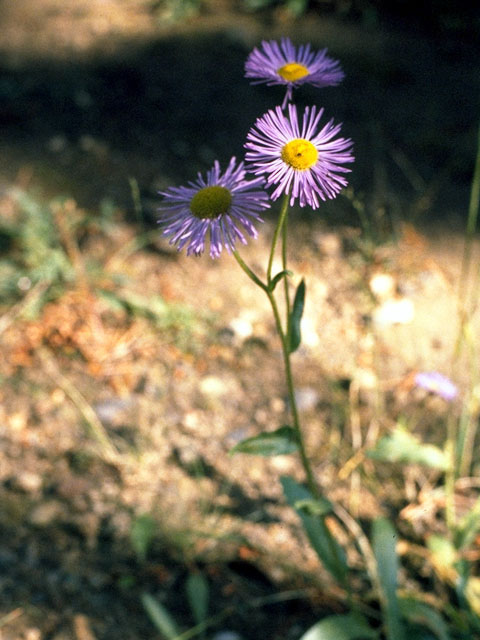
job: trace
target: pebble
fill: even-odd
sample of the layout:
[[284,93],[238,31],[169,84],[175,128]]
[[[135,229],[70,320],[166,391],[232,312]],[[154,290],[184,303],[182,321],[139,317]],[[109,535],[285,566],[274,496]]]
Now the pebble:
[[243,317],[238,317],[231,320],[229,324],[229,327],[233,332],[237,339],[244,340],[250,337],[253,333],[253,327],[251,322],[247,318]]
[[318,392],[314,388],[310,387],[300,387],[295,392],[295,396],[297,407],[299,411],[308,411],[314,409],[319,401],[320,396]]
[[15,480],[15,485],[26,492],[34,492],[40,489],[42,485],[42,477],[34,472],[24,471],[18,474]]
[[388,300],[374,310],[372,317],[374,325],[381,328],[397,324],[408,324],[413,321],[415,314],[413,302],[408,298],[400,298],[396,299]]
[[62,516],[64,512],[63,505],[59,502],[55,500],[51,500],[37,505],[30,514],[29,520],[31,524],[38,526],[45,526],[50,524]]
[[228,387],[220,378],[216,376],[211,375],[203,378],[200,383],[200,389],[203,394],[210,397],[217,398],[224,396],[228,391]]
[[107,424],[112,424],[121,414],[121,413],[131,405],[133,401],[130,399],[113,397],[102,401],[98,403],[94,407],[98,417],[101,421]]
[[237,632],[228,630],[224,630],[226,631],[220,631],[215,634],[212,638],[212,640],[242,640],[242,636],[240,636]]
[[369,288],[379,301],[383,301],[394,297],[396,289],[395,279],[391,275],[384,273],[376,273],[369,279]]

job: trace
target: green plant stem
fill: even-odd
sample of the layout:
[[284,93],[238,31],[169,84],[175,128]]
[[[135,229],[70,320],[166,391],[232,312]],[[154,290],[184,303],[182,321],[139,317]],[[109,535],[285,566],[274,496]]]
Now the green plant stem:
[[[319,492],[307,453],[301,428],[296,401],[290,356],[288,328],[289,324],[289,301],[286,310],[287,317],[286,329],[284,330],[274,292],[249,268],[235,249],[233,254],[239,265],[249,278],[258,286],[264,290],[269,300],[273,313],[277,332],[281,342],[287,388],[294,430],[296,434],[300,457],[306,476],[308,488],[314,497],[319,497]],[[274,233],[267,271],[267,282],[271,283],[271,274],[274,252],[280,232],[286,221],[288,209],[288,196],[284,200],[278,223]],[[284,241],[282,255],[284,270],[286,267],[286,241]],[[288,301],[288,288],[285,294]]]
[[480,127],[479,125],[477,144],[477,152],[471,189],[469,206],[467,224],[465,234],[465,242],[462,263],[461,275],[459,284],[460,288],[459,295],[462,311],[464,311],[466,306],[466,289],[468,282],[470,267],[473,239],[476,228],[478,216],[480,196]]
[[302,463],[306,476],[308,488],[315,498],[319,498],[319,492],[306,451],[305,445],[300,423],[296,401],[292,371],[291,366],[289,344],[287,335],[282,329],[278,307],[272,291],[267,291],[267,295],[269,299],[275,318],[276,325],[281,341],[288,395],[293,424],[297,437],[297,442]]
[[[286,310],[286,335],[288,340],[288,344],[290,344],[291,332],[290,309],[289,284],[288,277],[285,275],[284,280],[285,308]],[[288,207],[287,207],[284,220],[282,227],[282,267],[283,271],[287,271],[287,246],[288,224]]]
[[[278,240],[279,235],[283,227],[287,217],[288,211],[289,195],[285,194],[284,196],[277,226],[274,232],[268,263],[267,272],[267,281],[269,285],[272,278],[272,269],[274,256]],[[285,269],[285,263],[284,266]]]
[[447,458],[447,467],[445,473],[445,517],[448,530],[452,537],[455,530],[456,524],[455,493],[456,467],[456,460],[455,452],[457,427],[456,423],[456,419],[450,411],[447,421],[447,440],[445,446],[445,451]]

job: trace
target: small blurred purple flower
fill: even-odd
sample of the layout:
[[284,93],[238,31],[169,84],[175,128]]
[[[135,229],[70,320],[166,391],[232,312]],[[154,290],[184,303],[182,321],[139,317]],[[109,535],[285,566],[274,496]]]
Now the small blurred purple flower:
[[270,206],[267,193],[261,188],[264,183],[264,178],[245,179],[246,172],[242,161],[236,167],[236,159],[232,157],[226,170],[222,175],[219,163],[215,161],[213,168],[207,172],[206,180],[199,172],[197,182],[190,182],[189,186],[171,187],[158,193],[164,196],[159,222],[163,227],[163,235],[170,237],[170,244],[177,245],[178,251],[187,246],[187,255],[199,255],[204,252],[208,235],[210,243],[210,258],[220,257],[223,246],[230,252],[235,249],[236,239],[246,245],[245,231],[252,237],[256,238],[258,234],[253,222],[264,222],[258,213]]
[[327,48],[316,52],[312,51],[310,44],[295,47],[289,38],[282,38],[280,44],[276,41],[262,41],[260,49],[255,47],[248,57],[245,66],[245,77],[255,79],[252,84],[265,83],[269,86],[276,85],[287,85],[287,91],[281,109],[285,108],[287,102],[291,101],[293,88],[308,83],[318,88],[338,85],[344,77],[339,62],[327,56]]
[[435,394],[441,397],[447,401],[452,401],[458,396],[458,389],[454,383],[446,377],[437,372],[433,371],[434,372],[420,372],[415,375],[415,385],[427,391]]
[[351,171],[341,164],[353,162],[352,147],[352,140],[343,138],[335,138],[341,129],[341,125],[334,125],[332,119],[318,131],[318,124],[324,109],[317,110],[315,106],[305,108],[300,128],[296,106],[288,104],[288,116],[284,114],[279,106],[260,117],[249,131],[245,146],[247,150],[246,159],[255,175],[267,174],[267,185],[277,185],[271,196],[273,201],[283,193],[289,193],[291,206],[298,199],[300,206],[310,205],[314,210],[320,206],[320,200],[333,199],[348,182],[341,174]]

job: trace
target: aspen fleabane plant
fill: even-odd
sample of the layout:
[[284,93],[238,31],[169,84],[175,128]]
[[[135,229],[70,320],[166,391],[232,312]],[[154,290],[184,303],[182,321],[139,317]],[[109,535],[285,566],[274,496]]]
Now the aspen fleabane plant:
[[[300,324],[305,300],[305,282],[298,284],[292,304],[290,298],[290,272],[287,267],[287,236],[288,206],[296,203],[318,209],[323,200],[335,198],[347,182],[345,175],[350,171],[347,165],[353,162],[352,141],[339,135],[341,126],[331,120],[321,125],[324,108],[308,107],[299,115],[296,106],[287,102],[291,100],[294,88],[306,83],[321,87],[337,84],[344,78],[339,63],[326,55],[326,50],[314,52],[309,44],[296,47],[285,37],[279,44],[275,41],[263,42],[261,49],[254,49],[246,61],[246,77],[254,79],[254,83],[281,84],[288,86],[283,105],[270,110],[258,119],[248,133],[246,144],[246,166],[232,158],[225,172],[221,172],[218,160],[205,177],[198,173],[197,181],[181,187],[171,187],[160,193],[164,196],[159,220],[165,236],[180,250],[186,247],[187,255],[201,255],[209,242],[210,258],[219,258],[224,247],[232,254],[248,277],[265,292],[270,302],[282,348],[292,423],[273,432],[262,434],[237,445],[236,451],[272,453],[299,451],[311,495],[318,496],[318,488],[305,447],[296,404],[290,358],[301,342]],[[236,242],[246,243],[246,235],[257,238],[255,223],[262,222],[260,213],[283,194],[283,201],[274,233],[264,279],[253,272],[237,251]],[[276,286],[283,280],[286,316],[282,322],[276,297]],[[272,274],[274,257],[281,237],[282,271]],[[255,176],[248,180],[245,173],[249,170]],[[262,187],[273,188],[270,195]]]
[[[265,292],[271,306],[281,347],[292,423],[255,436],[237,444],[232,451],[265,455],[298,453],[305,473],[308,489],[296,484],[292,478],[282,479],[286,499],[302,496],[313,501],[320,499],[320,493],[305,445],[297,408],[290,356],[301,344],[300,326],[305,300],[306,287],[303,279],[299,284],[291,301],[289,279],[292,275],[287,266],[287,229],[289,204],[319,208],[322,201],[335,198],[347,182],[348,165],[353,162],[352,141],[339,135],[341,126],[331,120],[322,125],[323,108],[307,107],[300,115],[295,105],[289,104],[295,87],[308,82],[314,86],[321,87],[338,84],[344,78],[338,62],[326,57],[326,50],[314,53],[309,45],[295,47],[287,38],[280,42],[262,43],[262,51],[255,49],[246,62],[246,76],[268,84],[282,84],[288,87],[283,105],[270,110],[258,119],[248,133],[246,143],[246,165],[238,164],[233,157],[226,171],[222,174],[218,161],[204,179],[199,173],[197,182],[181,187],[171,187],[163,192],[160,220],[164,234],[180,250],[186,247],[188,256],[203,253],[209,240],[211,258],[217,258],[225,247],[250,279]],[[260,213],[281,196],[283,196],[264,275],[257,275],[244,261],[237,250],[236,241],[246,243],[246,235],[255,238],[257,233],[254,223],[261,222]],[[347,589],[347,567],[342,550],[324,523],[322,514],[319,520],[328,553],[321,558],[327,568],[341,585]],[[274,256],[280,244],[282,270],[273,274]],[[281,316],[277,296],[279,283],[283,291],[285,316]],[[254,175],[250,180],[245,176],[248,170]]]

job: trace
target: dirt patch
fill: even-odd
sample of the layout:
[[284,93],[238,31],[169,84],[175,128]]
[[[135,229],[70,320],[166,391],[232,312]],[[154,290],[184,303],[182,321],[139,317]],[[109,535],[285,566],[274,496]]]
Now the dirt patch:
[[[436,39],[405,32],[374,32],[310,14],[296,24],[284,23],[280,14],[245,15],[226,3],[211,3],[203,14],[174,26],[157,21],[150,2],[77,2],[74,9],[44,1],[35,16],[23,2],[4,4],[0,49],[5,55],[0,75],[3,150],[0,167],[2,221],[19,216],[18,192],[29,191],[43,202],[60,193],[75,197],[71,216],[83,218],[76,205],[98,215],[76,234],[78,256],[62,237],[60,244],[73,266],[71,280],[28,316],[45,291],[19,280],[18,303],[2,309],[0,440],[1,591],[0,628],[5,640],[153,639],[157,635],[141,604],[141,594],[148,591],[167,607],[185,629],[195,624],[183,593],[188,575],[202,570],[210,585],[212,614],[227,611],[212,633],[233,629],[245,640],[259,636],[295,639],[324,613],[343,611],[343,600],[304,541],[294,514],[285,507],[278,479],[283,473],[303,479],[295,458],[256,459],[227,453],[238,440],[289,421],[278,343],[268,305],[227,255],[218,261],[185,258],[151,231],[160,187],[185,182],[216,159],[242,154],[244,137],[255,118],[274,104],[273,89],[249,87],[241,74],[246,53],[260,38],[288,34],[330,48],[348,71],[345,86],[322,95],[327,111],[341,121],[356,144],[354,190],[314,217],[292,211],[290,254],[295,283],[305,276],[308,290],[301,349],[293,362],[307,443],[324,493],[351,507],[364,522],[384,510],[402,510],[404,476],[393,477],[360,490],[348,463],[361,447],[392,426],[400,415],[413,415],[424,436],[441,442],[447,406],[412,386],[412,372],[423,369],[451,372],[453,347],[458,333],[457,298],[462,241],[456,206],[464,204],[471,164],[478,79],[469,63],[472,43],[453,55],[454,37],[439,51]],[[272,216],[242,255],[261,273],[273,227]],[[135,553],[131,526],[148,513],[156,529],[145,560]],[[364,201],[373,229],[361,232],[355,198]],[[422,232],[404,219],[422,219],[443,218]],[[456,381],[463,390],[469,382],[468,368],[459,366]],[[318,97],[307,89],[299,99],[306,103]],[[353,546],[348,561],[359,566]],[[359,578],[358,595],[366,590]]]

